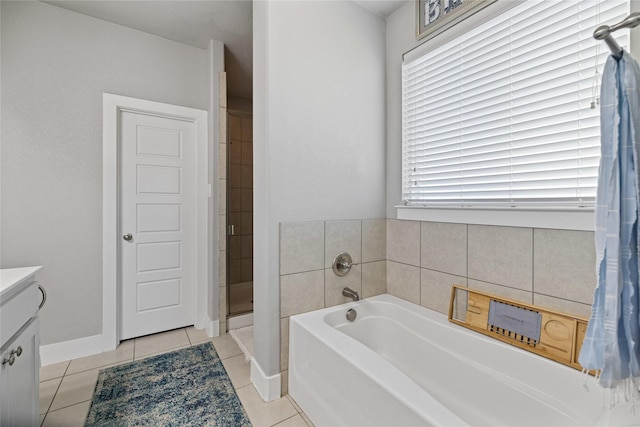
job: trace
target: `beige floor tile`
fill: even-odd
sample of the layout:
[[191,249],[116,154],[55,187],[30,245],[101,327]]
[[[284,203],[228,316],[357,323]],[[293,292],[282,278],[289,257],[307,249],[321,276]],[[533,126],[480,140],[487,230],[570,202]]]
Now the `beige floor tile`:
[[62,409],[49,412],[46,416],[41,427],[83,427],[90,405],[90,401],[86,401],[81,403],[66,407]]
[[305,421],[309,427],[315,427],[315,425],[313,423],[304,412],[300,413],[300,414]]
[[275,425],[274,427],[308,427],[307,423],[304,420],[300,414],[296,414],[296,415],[281,422]]
[[242,354],[242,351],[234,340],[229,334],[225,334],[211,339],[211,340],[221,360]]
[[189,340],[191,345],[193,345],[205,342],[211,339],[207,334],[205,329],[200,330],[196,329],[192,326],[192,327],[185,328]]
[[285,397],[289,399],[289,400],[299,413],[304,411],[302,411],[302,410],[294,399],[288,394]]
[[62,380],[62,377],[40,382],[39,387],[39,414],[45,414],[49,409],[56,393]]
[[250,378],[250,363],[246,360],[244,355],[240,353],[240,355],[221,360],[229,377],[235,389],[243,387],[251,383]]
[[92,370],[70,375],[66,375],[62,380],[49,411],[53,411],[92,399],[98,376],[99,369]]
[[271,402],[264,402],[252,385],[248,385],[237,390],[238,396],[251,422],[254,427],[269,427],[296,415],[297,411],[293,406],[288,399],[284,397]]
[[166,351],[162,351],[155,353],[146,354],[135,358],[134,360],[136,361],[148,358],[159,355],[168,353],[186,348],[190,347],[190,345],[185,345],[180,347],[179,347]]
[[190,345],[189,339],[184,328],[178,329],[161,333],[138,338],[135,339],[135,345],[134,356],[136,359],[142,356],[157,353],[164,352],[181,347],[188,346]]
[[115,350],[81,358],[72,360],[67,371],[67,375],[111,365],[129,362],[133,360],[134,346],[134,340],[128,340],[122,342]]
[[39,377],[39,382],[47,381],[56,378],[60,378],[64,376],[71,361],[65,361],[58,363],[45,366],[40,368]]

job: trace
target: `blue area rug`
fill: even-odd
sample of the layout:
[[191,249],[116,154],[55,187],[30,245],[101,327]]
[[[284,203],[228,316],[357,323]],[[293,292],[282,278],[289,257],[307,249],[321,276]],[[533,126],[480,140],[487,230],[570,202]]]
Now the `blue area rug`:
[[85,424],[86,427],[113,426],[247,426],[251,425],[226,372],[212,344],[208,342],[204,344],[101,370],[99,374],[93,398]]

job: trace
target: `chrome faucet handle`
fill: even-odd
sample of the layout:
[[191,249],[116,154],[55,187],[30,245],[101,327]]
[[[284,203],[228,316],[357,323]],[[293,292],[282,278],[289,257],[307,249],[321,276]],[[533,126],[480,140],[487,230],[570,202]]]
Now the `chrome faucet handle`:
[[346,269],[350,269],[352,265],[353,264],[346,259],[341,259],[339,260],[338,261],[338,266],[343,268]]
[[353,264],[351,256],[346,252],[341,252],[336,255],[333,260],[332,265],[333,271],[336,275],[341,277],[346,275],[350,270]]

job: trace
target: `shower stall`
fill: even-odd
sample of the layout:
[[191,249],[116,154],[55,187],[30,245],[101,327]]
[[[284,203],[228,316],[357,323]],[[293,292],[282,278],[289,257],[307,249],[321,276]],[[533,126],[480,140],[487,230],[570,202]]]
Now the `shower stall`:
[[227,190],[227,297],[228,317],[231,318],[252,313],[253,309],[253,151],[252,116],[248,113],[230,110],[227,117],[228,121]]

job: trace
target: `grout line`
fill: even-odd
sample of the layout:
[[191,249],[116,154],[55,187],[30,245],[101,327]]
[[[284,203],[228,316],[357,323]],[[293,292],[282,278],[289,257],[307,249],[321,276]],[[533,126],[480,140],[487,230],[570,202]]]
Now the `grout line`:
[[419,223],[419,233],[418,237],[419,241],[419,249],[418,254],[419,258],[418,262],[420,270],[419,271],[419,292],[418,305],[422,305],[422,267],[423,269],[422,262],[422,235],[423,227],[425,226],[423,222],[421,220]]
[[431,268],[422,267],[419,269],[424,270],[431,271],[439,273],[444,274],[451,276],[458,277],[465,279],[467,279],[467,277],[456,274],[449,272],[438,270]]
[[[364,264],[364,240],[363,233],[364,235],[363,224],[364,220],[360,219],[359,221],[360,225],[360,265]],[[364,283],[362,271],[362,267],[361,266],[360,273],[360,296],[363,297],[364,291]]]
[[135,362],[136,358],[136,344],[137,338],[133,338],[133,359]]
[[[58,408],[54,409],[56,410],[51,410],[47,412],[47,416],[50,413],[69,408],[69,407],[73,406],[87,402],[89,402],[93,400],[93,391],[92,394],[91,398],[87,399],[77,402]],[[94,390],[95,392],[95,387]]]
[[297,274],[301,274],[319,271],[323,271],[331,268],[332,267],[326,268],[323,267],[323,268],[314,269],[297,272],[288,273],[284,274],[280,274],[280,277],[293,275]]
[[190,347],[194,345],[186,329],[187,328],[183,328],[184,331],[187,336],[187,337],[189,344]]
[[[300,414],[296,409],[296,414],[281,420],[270,426],[271,427],[276,427],[282,423],[293,418],[297,416],[300,416]],[[294,408],[295,410],[295,407]],[[304,419],[303,420],[304,422]],[[306,422],[305,423],[306,425]]]
[[421,268],[420,266],[412,265],[414,264],[409,264],[402,262],[397,261],[389,259],[386,260],[386,261],[395,263],[399,264],[416,268]]
[[531,266],[531,303],[533,304],[534,300],[535,288],[535,228],[531,228],[532,236],[532,243]]
[[298,407],[297,403],[294,403],[293,398],[292,399],[288,393],[284,395],[292,405],[297,412],[300,413],[300,410],[298,410],[299,406]]
[[45,412],[45,419],[48,414],[57,394],[65,377],[65,375],[64,374],[61,378],[57,388],[56,387],[56,391],[54,393],[50,403],[49,404],[46,411]]
[[466,272],[465,272],[467,283],[467,287],[469,287],[469,224],[465,224],[466,230]]

